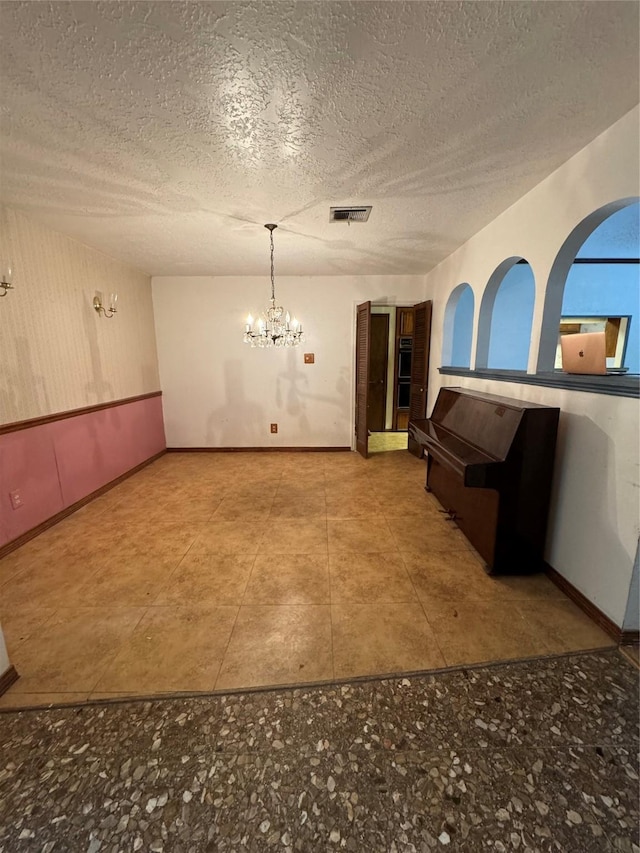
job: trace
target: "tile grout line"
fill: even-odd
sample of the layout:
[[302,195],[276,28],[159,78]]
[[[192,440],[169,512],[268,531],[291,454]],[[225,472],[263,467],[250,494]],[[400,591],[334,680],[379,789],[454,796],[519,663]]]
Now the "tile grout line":
[[336,677],[334,637],[333,606],[333,597],[331,575],[331,555],[328,551],[327,556],[327,568],[329,588],[329,606],[330,626],[331,648],[331,655],[332,677],[334,680]]
[[159,588],[157,593],[153,600],[148,607],[165,606],[161,604],[159,606],[156,602],[162,593],[169,585],[174,576],[182,564],[196,540],[194,539],[190,546],[180,558],[167,577],[164,585]]
[[118,656],[123,649],[126,643],[133,635],[143,619],[151,608],[146,606],[139,618],[132,627],[126,638],[122,640],[113,654],[109,662],[101,671],[92,688],[88,692],[89,699],[96,690],[101,679],[106,673],[111,666],[115,664]]
[[331,575],[331,555],[329,547],[329,527],[327,491],[327,470],[323,470],[323,478],[324,482],[323,489],[323,495],[325,507],[325,517],[327,540],[327,560],[326,564],[327,570],[327,579],[329,591],[329,609],[330,631],[331,653],[331,667],[332,679],[336,679],[335,660],[334,637],[333,608],[332,588]]
[[424,615],[427,624],[432,632],[436,645],[446,666],[450,665],[441,646],[436,632],[428,617],[425,607],[419,595],[411,574],[404,557],[404,553],[400,552],[402,560],[414,590],[417,600]]
[[[230,630],[229,635],[220,659],[220,664],[213,685],[213,690],[216,687],[226,659],[233,635],[237,625],[245,597],[247,589],[249,585],[257,557],[258,549],[255,554],[246,556],[252,556],[251,566],[239,605],[238,604],[236,615]],[[272,497],[269,512],[270,512],[274,502],[278,487],[277,485]],[[234,516],[234,520],[237,520],[237,516]],[[225,498],[223,497],[220,507]]]
[[[216,677],[213,683],[213,690],[215,690],[227,656],[233,635],[236,628],[246,595],[253,573],[259,552],[257,550],[255,555],[246,555],[253,556],[251,567],[240,602],[238,606],[236,615],[231,628],[226,645],[220,659],[220,663]],[[271,506],[273,506],[277,492],[277,487],[272,500]]]

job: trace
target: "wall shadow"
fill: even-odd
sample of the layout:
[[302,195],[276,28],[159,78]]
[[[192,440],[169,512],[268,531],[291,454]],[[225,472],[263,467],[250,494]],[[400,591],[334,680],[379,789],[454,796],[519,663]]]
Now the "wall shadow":
[[30,341],[24,337],[15,337],[14,342],[15,358],[9,363],[4,363],[0,379],[0,424],[9,423],[25,419],[23,406],[25,388],[29,390],[35,405],[33,412],[29,412],[29,417],[36,417],[46,414],[50,414],[52,410],[46,383],[44,377],[36,372],[33,365],[32,351]]
[[246,398],[243,363],[238,359],[225,361],[223,365],[224,387],[224,404],[210,411],[206,423],[206,441],[208,447],[248,447],[261,446],[264,442],[264,425],[265,415],[263,407]]
[[[625,525],[618,506],[616,486],[621,464],[617,459],[614,442],[590,417],[561,411],[559,423],[545,555],[553,567],[579,588],[586,587],[591,590],[590,597],[598,604],[607,588],[615,587],[615,593],[607,595],[609,602],[615,597],[620,612],[615,621],[622,620],[632,574],[633,558],[621,538],[620,531]],[[595,590],[593,581],[597,578],[600,591]]]
[[[313,393],[309,391],[309,375],[300,368],[300,354],[294,349],[289,349],[287,353],[285,370],[276,375],[276,403],[279,408],[284,408],[287,414],[297,419],[299,434],[305,436],[314,434],[314,423],[310,422],[307,414],[309,401],[326,405],[337,409],[348,417],[350,388],[348,367],[344,367],[339,370],[338,379],[335,386],[337,395]],[[341,433],[338,425],[334,423],[334,434],[339,437]]]
[[[114,399],[114,389],[112,384],[106,380],[102,364],[102,360],[98,340],[98,328],[92,302],[94,296],[88,297],[82,295],[81,315],[83,327],[89,355],[88,363],[90,367],[91,378],[89,382],[85,383],[84,389],[87,400],[91,400],[96,404],[109,401]],[[95,418],[88,418],[88,434],[91,440],[93,463],[98,470],[105,470],[106,464],[106,458],[101,435]],[[121,424],[121,419],[117,408],[107,409],[107,417],[117,430]],[[99,320],[105,319],[100,316]]]

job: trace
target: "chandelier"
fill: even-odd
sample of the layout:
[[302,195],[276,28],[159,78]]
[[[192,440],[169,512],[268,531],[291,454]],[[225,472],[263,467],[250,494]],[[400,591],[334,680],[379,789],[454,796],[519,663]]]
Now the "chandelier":
[[280,306],[276,306],[275,297],[274,268],[274,249],[273,232],[277,225],[267,223],[264,227],[270,231],[271,283],[271,292],[270,307],[258,318],[255,329],[253,317],[249,315],[245,326],[244,341],[254,347],[290,347],[297,346],[305,340],[301,324]]

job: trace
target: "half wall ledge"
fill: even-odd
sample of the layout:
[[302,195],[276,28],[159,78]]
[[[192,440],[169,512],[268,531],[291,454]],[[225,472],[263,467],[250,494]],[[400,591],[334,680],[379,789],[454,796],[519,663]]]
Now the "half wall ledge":
[[559,371],[546,373],[530,374],[523,371],[480,369],[467,369],[459,367],[442,366],[438,368],[439,373],[443,375],[509,382],[525,385],[534,385],[593,393],[632,398],[640,398],[640,375],[636,374],[628,375],[621,374],[607,375],[586,375],[566,374]]

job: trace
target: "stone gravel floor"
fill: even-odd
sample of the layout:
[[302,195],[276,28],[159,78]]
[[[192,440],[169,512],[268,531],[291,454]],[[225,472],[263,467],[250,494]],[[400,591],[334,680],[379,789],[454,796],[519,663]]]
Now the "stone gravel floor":
[[638,670],[618,652],[613,650],[391,678],[206,696],[123,701],[0,713],[0,853],[71,853],[261,851],[477,851],[638,851]]

